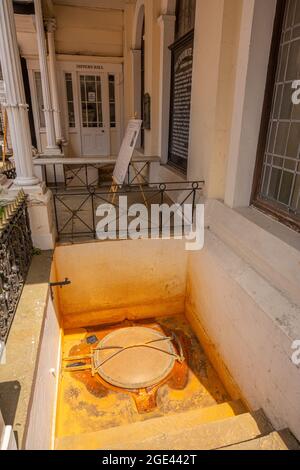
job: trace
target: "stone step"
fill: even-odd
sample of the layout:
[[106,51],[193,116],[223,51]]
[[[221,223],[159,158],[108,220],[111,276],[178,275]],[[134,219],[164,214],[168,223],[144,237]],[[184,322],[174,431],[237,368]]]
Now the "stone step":
[[187,429],[183,429],[174,431],[170,426],[169,431],[157,432],[151,438],[145,437],[141,434],[135,442],[119,436],[119,442],[110,442],[100,445],[100,449],[119,450],[213,450],[251,440],[258,438],[270,433],[274,430],[262,411],[258,411],[254,413],[247,413],[222,420],[196,425]]
[[273,432],[266,436],[261,437],[250,441],[242,442],[238,444],[219,449],[221,450],[296,450],[300,451],[300,446],[298,442],[290,432],[289,430],[285,430],[278,432]]
[[161,434],[166,435],[172,430],[172,432],[179,432],[186,431],[200,425],[209,423],[240,415],[247,412],[241,401],[234,401],[201,409],[148,420],[134,423],[124,426],[106,429],[95,433],[90,433],[82,435],[78,435],[63,437],[56,439],[55,449],[60,450],[82,449],[89,450],[109,448],[113,446],[121,448],[126,445],[132,445],[134,449],[141,439],[152,439]]

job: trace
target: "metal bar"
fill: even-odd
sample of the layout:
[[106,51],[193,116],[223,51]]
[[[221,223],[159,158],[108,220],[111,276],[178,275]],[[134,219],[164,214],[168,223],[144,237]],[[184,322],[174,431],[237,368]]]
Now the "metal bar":
[[194,223],[194,217],[195,205],[196,195],[196,191],[194,188],[193,192],[193,196],[192,209],[192,223]]
[[47,165],[45,165],[45,181],[47,187],[48,185],[48,178]]
[[72,356],[68,357],[64,357],[63,360],[65,362],[72,362],[77,361],[90,359],[92,358],[92,354],[86,354],[84,355]]
[[58,187],[57,180],[56,166],[54,163],[53,167],[54,171],[54,177],[55,187]]
[[88,188],[89,187],[88,180],[88,166],[86,163],[85,168],[86,183],[86,187]]
[[89,370],[93,369],[91,368],[93,367],[89,364],[88,364],[84,366],[72,367],[65,367],[63,370],[66,372],[79,372]]
[[94,198],[94,194],[91,194],[92,206],[92,215],[93,231],[94,239],[96,239],[96,232],[95,215],[95,209]]
[[55,193],[53,196],[54,205],[55,219],[56,223],[57,235],[59,236],[60,233],[59,230],[58,215],[56,203],[57,196]]

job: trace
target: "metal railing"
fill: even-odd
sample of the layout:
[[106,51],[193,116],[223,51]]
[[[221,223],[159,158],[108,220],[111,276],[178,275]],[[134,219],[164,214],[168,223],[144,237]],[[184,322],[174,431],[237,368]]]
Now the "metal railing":
[[15,164],[12,162],[8,161],[4,163],[3,164],[0,168],[0,174],[6,175],[5,176],[9,179],[15,179],[16,177],[16,173]]
[[[84,190],[64,191],[55,190],[53,193],[56,227],[59,241],[75,241],[81,238],[88,239],[97,239],[97,225],[100,219],[97,215],[97,207],[103,204],[112,204],[116,210],[117,218],[120,211],[120,206],[119,202],[121,196],[126,196],[129,204],[141,203],[150,209],[152,204],[166,204],[170,206],[175,203],[181,207],[189,203],[192,207],[192,216],[191,225],[194,221],[194,215],[197,202],[199,202],[203,187],[205,181],[190,181],[188,182],[152,183],[150,185],[132,184],[119,187],[117,194],[117,198],[112,202],[112,194],[108,188],[98,188],[90,186]],[[162,235],[163,227],[163,222],[160,218],[158,230]],[[118,225],[116,228],[117,238],[119,238],[120,232]],[[124,238],[124,233],[122,229],[122,238]]]
[[23,191],[20,191],[15,200],[1,208],[0,217],[0,341],[5,343],[9,333],[26,278],[32,258],[33,250],[29,220],[27,208],[26,197]]
[[[53,191],[85,189],[102,187],[111,180],[114,164],[88,163],[69,164],[67,163],[59,164],[50,162],[47,164],[43,163],[41,166],[42,170],[42,178],[48,187]],[[150,161],[136,162],[130,163],[127,174],[126,181],[126,185],[130,186],[136,183],[143,184],[148,184],[149,169],[152,162]]]

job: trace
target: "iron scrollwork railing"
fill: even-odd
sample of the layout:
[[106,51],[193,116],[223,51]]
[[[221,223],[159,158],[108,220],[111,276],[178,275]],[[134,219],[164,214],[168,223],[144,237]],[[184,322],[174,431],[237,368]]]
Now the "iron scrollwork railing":
[[3,165],[0,169],[0,174],[2,174],[6,176],[7,178],[12,180],[16,178],[16,171],[15,166],[13,162],[8,161],[3,164]]
[[22,291],[31,261],[33,250],[29,220],[25,194],[22,190],[13,202],[2,208],[0,219],[0,341],[5,343],[7,339],[9,332]]

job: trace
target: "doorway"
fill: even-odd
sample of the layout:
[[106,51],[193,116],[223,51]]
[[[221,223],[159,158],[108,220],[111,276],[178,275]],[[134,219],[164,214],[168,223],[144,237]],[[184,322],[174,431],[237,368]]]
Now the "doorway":
[[93,74],[89,72],[89,74],[79,74],[80,117],[81,133],[81,139],[82,155],[87,156],[106,156],[110,155],[110,122],[108,74],[104,73]]

